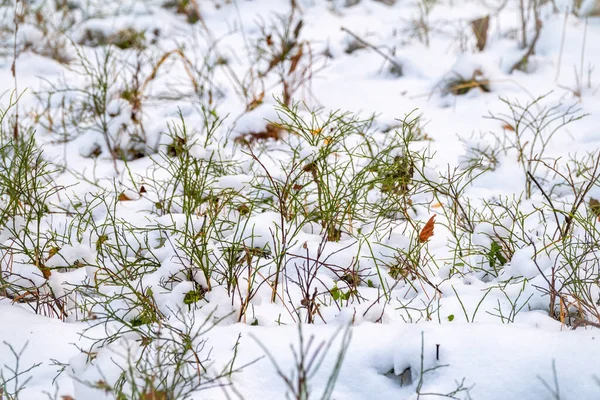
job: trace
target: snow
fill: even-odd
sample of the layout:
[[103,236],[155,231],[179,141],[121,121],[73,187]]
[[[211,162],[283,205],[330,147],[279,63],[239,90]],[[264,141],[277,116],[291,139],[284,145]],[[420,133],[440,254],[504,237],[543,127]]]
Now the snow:
[[[593,166],[600,153],[600,85],[596,68],[600,63],[599,0],[585,0],[577,11],[570,1],[548,2],[539,6],[542,29],[527,64],[511,72],[535,36],[534,12],[530,8],[523,47],[519,1],[297,0],[296,11],[284,0],[91,1],[0,4],[0,117],[2,129],[0,147],[0,395],[18,393],[18,399],[167,399],[162,390],[170,386],[172,398],[213,399],[285,399],[298,386],[298,352],[307,352],[309,398],[326,393],[341,361],[331,399],[432,399],[444,395],[462,399],[596,399],[600,393],[598,217],[591,200],[600,199],[600,182]],[[32,185],[13,176],[19,169],[8,146],[17,109],[22,133],[30,127],[43,158],[51,163],[51,172],[30,191],[39,197],[13,199],[10,184]],[[478,52],[469,21],[491,15],[485,50]],[[557,118],[537,136],[533,120],[546,111]],[[416,116],[417,139],[405,144],[398,136]],[[107,43],[125,30],[138,34],[118,46]],[[435,215],[434,235],[423,239],[421,229]],[[285,87],[293,100],[289,111],[280,104]],[[276,63],[280,46],[292,48],[285,61]],[[536,101],[518,125],[518,108]],[[15,36],[13,12],[24,14]],[[590,185],[581,200],[572,190]],[[39,164],[26,166],[27,175],[39,172]],[[25,212],[43,203],[39,212]]]

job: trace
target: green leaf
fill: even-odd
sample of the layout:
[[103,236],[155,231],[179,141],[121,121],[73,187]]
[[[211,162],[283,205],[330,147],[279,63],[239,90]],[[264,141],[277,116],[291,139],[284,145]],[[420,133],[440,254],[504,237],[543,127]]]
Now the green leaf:
[[99,253],[101,249],[103,244],[108,240],[108,236],[106,235],[100,235],[96,243],[96,249]]
[[195,303],[203,299],[204,297],[204,293],[200,291],[194,290],[193,290],[186,293],[183,302],[188,305]]
[[334,286],[330,291],[330,293],[332,297],[335,301],[339,301],[340,297],[341,297],[341,293],[338,287],[336,286]]
[[455,317],[454,318],[454,314],[452,314],[447,317],[448,321],[452,322],[453,321]]
[[130,322],[133,327],[137,327],[150,324],[154,322],[152,316],[148,314],[150,313],[144,312],[141,313],[141,314],[137,316],[130,320]]
[[490,249],[486,255],[491,268],[495,268],[497,266],[504,266],[508,261],[505,257],[502,252],[502,248],[496,241],[491,241]]

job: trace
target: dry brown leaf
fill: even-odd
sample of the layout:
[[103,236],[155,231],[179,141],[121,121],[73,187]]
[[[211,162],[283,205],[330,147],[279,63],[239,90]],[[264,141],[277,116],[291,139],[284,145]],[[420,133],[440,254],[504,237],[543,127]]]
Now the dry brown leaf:
[[60,248],[58,247],[53,247],[49,250],[48,254],[49,252],[47,259],[48,260],[58,253],[60,250]]
[[19,302],[28,296],[38,297],[36,295],[36,294],[29,291],[25,291],[27,292],[18,295],[12,298],[12,302],[13,304]]
[[45,279],[49,279],[51,275],[51,270],[47,267],[43,266],[39,266],[38,268],[42,273]]
[[298,64],[303,54],[303,44],[300,44],[299,48],[297,52],[291,59],[291,63],[288,75],[293,73],[297,67]]
[[129,197],[123,192],[118,196],[118,201],[131,201],[134,200]]
[[515,131],[515,128],[509,124],[504,124],[502,127],[503,129],[511,131]]
[[164,391],[153,389],[152,389],[147,393],[145,393],[140,396],[140,400],[166,400],[167,398],[167,393]]
[[420,243],[424,243],[429,240],[429,238],[433,236],[434,232],[434,225],[435,213],[428,221],[422,229],[419,235],[419,241]]
[[283,131],[282,127],[276,124],[268,123],[265,130],[260,132],[252,132],[247,134],[243,136],[240,136],[235,139],[236,142],[242,144],[251,145],[258,141],[266,140],[271,139],[275,140],[279,140],[280,136]]
[[295,39],[297,39],[299,36],[301,30],[303,26],[303,20],[299,20],[299,21],[296,26],[293,33]]
[[139,193],[140,195],[146,193],[147,193],[147,191],[143,185],[140,188]]
[[471,25],[472,29],[477,41],[477,47],[479,51],[483,51],[487,44],[488,30],[490,17],[488,14],[487,16],[471,21]]
[[63,395],[62,397],[61,395],[61,400],[75,400],[75,398],[71,396],[67,395]]
[[251,111],[255,109],[261,104],[263,103],[263,100],[265,95],[264,91],[263,91],[252,99],[248,104],[246,107],[246,111]]
[[600,203],[597,199],[591,198],[590,198],[588,204],[589,210],[600,222]]

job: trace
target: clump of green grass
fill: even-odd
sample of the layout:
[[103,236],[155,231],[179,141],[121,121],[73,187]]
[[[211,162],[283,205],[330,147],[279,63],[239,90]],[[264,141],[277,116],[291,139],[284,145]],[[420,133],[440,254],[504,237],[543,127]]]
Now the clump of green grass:
[[103,31],[99,30],[87,29],[83,37],[80,41],[80,44],[92,47],[104,46],[109,45],[113,45],[123,50],[131,49],[142,50],[146,48],[146,32],[142,30],[142,31],[135,30],[134,28],[125,28],[107,36]]
[[175,12],[179,14],[185,15],[188,23],[194,24],[201,20],[201,16],[198,5],[196,0],[169,0],[163,3],[163,7],[167,8],[171,8],[175,9]]

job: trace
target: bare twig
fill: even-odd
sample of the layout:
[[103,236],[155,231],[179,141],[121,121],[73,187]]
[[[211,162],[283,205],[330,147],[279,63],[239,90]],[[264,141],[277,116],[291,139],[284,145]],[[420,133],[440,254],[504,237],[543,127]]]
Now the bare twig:
[[600,328],[600,323],[596,323],[591,321],[589,321],[582,319],[576,319],[575,323],[573,325],[573,330],[576,329],[581,326],[592,326],[596,328]]
[[530,171],[527,171],[527,175],[538,188],[544,197],[545,197],[553,211],[554,218],[557,225],[557,229],[560,233],[561,239],[562,237],[562,232],[556,209],[553,204],[552,200],[551,199],[547,194],[534,176]]
[[540,36],[541,31],[543,24],[541,20],[537,18],[536,23],[536,28],[535,35],[526,52],[510,69],[510,73],[514,72],[518,68],[526,63],[531,55],[534,54],[536,44]]
[[381,56],[396,68],[400,71],[402,71],[403,66],[391,57],[383,52],[378,48],[372,44],[366,41],[348,29],[342,26],[341,30],[347,33],[362,44],[371,49]]

